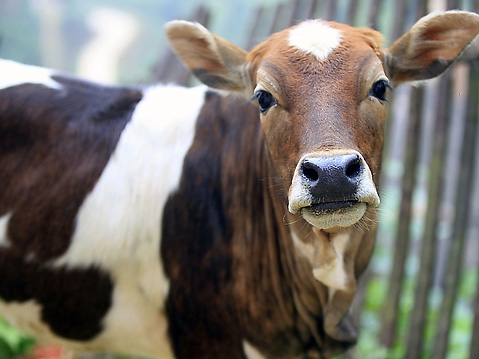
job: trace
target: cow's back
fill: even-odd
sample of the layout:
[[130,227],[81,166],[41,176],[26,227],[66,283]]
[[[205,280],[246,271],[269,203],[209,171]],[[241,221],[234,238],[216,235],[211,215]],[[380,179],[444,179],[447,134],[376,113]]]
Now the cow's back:
[[[0,314],[15,325],[38,338],[59,340],[74,349],[101,350],[160,356],[171,355],[166,340],[166,320],[163,313],[163,305],[168,286],[160,259],[160,225],[163,208],[169,194],[177,186],[182,167],[182,160],[192,141],[196,118],[204,98],[205,88],[187,89],[161,86],[144,89],[97,85],[38,68],[0,61],[0,72],[10,74],[0,84],[0,278]],[[183,106],[185,99],[190,105]]]

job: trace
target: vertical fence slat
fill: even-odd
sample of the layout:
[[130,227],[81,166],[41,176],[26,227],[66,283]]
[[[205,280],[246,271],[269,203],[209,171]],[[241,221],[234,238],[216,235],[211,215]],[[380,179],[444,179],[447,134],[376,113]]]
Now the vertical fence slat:
[[354,25],[358,7],[359,0],[353,0],[349,1],[349,7],[347,11],[347,15],[346,22],[351,25]]
[[404,280],[404,272],[406,259],[408,254],[410,238],[409,227],[412,215],[412,198],[415,185],[415,170],[418,158],[417,153],[419,145],[420,107],[420,100],[421,98],[419,89],[412,89],[411,96],[411,108],[407,133],[406,150],[404,162],[404,172],[401,191],[402,195],[398,223],[398,228],[394,242],[394,256],[392,269],[389,276],[387,293],[388,295],[382,309],[382,320],[381,327],[380,342],[387,347],[391,348],[395,341],[400,299]]
[[314,13],[317,1],[315,0],[304,0],[302,1],[298,1],[298,5],[296,11],[296,16],[295,20],[299,21],[312,18]]
[[310,0],[309,7],[308,5],[307,12],[307,18],[313,18],[316,11],[317,5],[318,0]]
[[457,0],[447,0],[447,8],[448,10],[457,9],[459,4],[459,1]]
[[369,14],[368,23],[370,27],[377,30],[378,28],[378,15],[381,2],[381,0],[372,0],[372,1]]
[[327,0],[326,3],[326,7],[324,11],[323,18],[323,19],[328,20],[334,20],[334,18],[336,11],[336,0]]
[[271,34],[279,30],[277,27],[278,25],[278,20],[282,15],[282,11],[285,6],[285,5],[280,3],[275,6],[274,7],[272,19],[270,26],[266,34],[267,35]]
[[[474,151],[475,157],[473,177],[476,181],[474,183],[474,187],[472,191],[470,202],[469,222],[471,227],[469,229],[472,235],[476,234],[475,237],[471,237],[469,240],[479,244],[479,181],[476,180],[479,178],[479,124],[476,124],[477,128],[476,127],[475,147]],[[475,288],[476,288],[475,297],[471,304],[473,309],[473,323],[470,337],[469,356],[470,359],[479,358],[479,337],[479,264],[476,262],[476,274],[477,278]],[[479,97],[479,85],[473,94],[477,107],[478,102],[477,101]],[[476,109],[476,121],[478,120],[479,114],[479,105]],[[479,1],[476,0],[476,9],[479,10]],[[476,64],[475,70],[479,71]]]
[[[158,65],[153,70],[153,80],[156,82],[160,82],[167,83],[172,82],[181,85],[186,85],[191,77],[190,71],[185,67],[180,59],[173,52],[169,46],[166,46],[163,52],[163,55]],[[196,10],[191,19],[200,23],[206,26],[209,19],[209,12],[207,8],[200,6]]]
[[[289,18],[287,23],[287,27],[291,26],[297,23],[300,19],[298,15],[299,9],[299,4],[300,0],[291,0],[288,8]],[[282,30],[281,26],[280,27]]]
[[473,359],[475,358],[479,358],[479,340],[476,339],[479,338],[479,267],[478,270],[478,281],[476,285],[476,293],[474,303],[473,302],[474,314],[473,328],[472,330],[470,343],[469,354],[469,358]]
[[246,41],[245,49],[250,50],[253,48],[256,43],[257,39],[259,36],[260,28],[261,28],[264,9],[264,7],[260,6],[254,12],[251,30],[248,35]]
[[391,34],[391,38],[394,40],[398,38],[402,35],[403,32],[405,19],[406,3],[405,1],[395,1],[394,4],[394,11],[395,15],[394,19],[393,28]]
[[442,167],[444,148],[445,127],[444,120],[446,113],[443,107],[447,102],[447,93],[445,92],[447,83],[447,74],[441,78],[441,92],[436,107],[441,108],[443,113],[437,116],[439,120],[436,126],[436,137],[434,143],[434,154],[431,163],[428,179],[429,184],[428,189],[428,199],[424,233],[421,239],[420,265],[417,277],[417,281],[414,296],[414,304],[410,317],[410,321],[407,342],[406,359],[416,359],[421,358],[424,340],[424,331],[426,324],[428,308],[428,298],[432,280],[437,241],[436,234],[436,229],[438,221],[438,210],[440,203],[440,194],[443,186]]
[[[449,240],[448,257],[443,276],[444,280],[443,297],[433,347],[432,359],[444,359],[447,351],[453,311],[456,300],[460,273],[467,229],[468,198],[472,183],[471,172],[473,157],[471,152],[475,130],[475,118],[465,123],[467,108],[467,91],[469,72],[469,65],[462,63],[454,66],[452,77],[454,81],[453,100],[450,120],[457,129],[455,138],[449,138],[448,143],[463,147],[458,149],[461,153],[457,153],[452,162],[462,164],[457,170],[460,175],[455,187],[457,191],[453,230]],[[446,168],[447,172],[451,168]]]

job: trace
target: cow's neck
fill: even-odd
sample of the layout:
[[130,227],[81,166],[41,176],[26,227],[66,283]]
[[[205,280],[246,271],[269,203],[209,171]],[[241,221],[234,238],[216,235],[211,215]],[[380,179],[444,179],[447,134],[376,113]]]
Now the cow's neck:
[[[313,277],[311,265],[294,245],[292,231],[294,226],[311,231],[311,227],[298,217],[289,214],[286,200],[287,188],[280,184],[269,157],[259,119],[257,108],[238,98],[209,93],[199,115],[193,143],[184,160],[183,171],[177,192],[171,195],[164,209],[162,245],[162,254],[166,273],[170,280],[170,294],[167,306],[178,315],[187,308],[208,318],[220,318],[228,323],[232,335],[246,341],[271,357],[301,356],[305,351],[316,352],[321,348],[323,354],[337,352],[342,344],[325,334],[323,323],[325,310],[329,302],[328,289]],[[205,337],[215,335],[202,329]],[[203,293],[200,299],[189,293]],[[183,328],[186,334],[192,328]],[[209,326],[214,329],[212,321]]]
[[[233,236],[233,261],[236,266],[232,271],[238,275],[234,283],[238,300],[243,301],[244,315],[245,320],[255,324],[245,326],[250,331],[250,338],[259,347],[267,348],[269,342],[284,343],[284,347],[274,347],[276,351],[267,354],[279,357],[289,352],[294,355],[308,348],[311,353],[321,348],[322,355],[335,353],[350,345],[352,338],[348,338],[342,343],[325,334],[323,326],[324,311],[331,299],[331,291],[313,277],[311,264],[294,243],[294,235],[298,236],[309,235],[313,231],[312,227],[301,218],[290,214],[287,207],[287,190],[273,167],[259,122],[254,125],[256,134],[253,138],[250,134],[245,137],[252,147],[249,160],[242,163],[242,172],[249,175],[242,177],[242,190],[232,202],[245,204],[243,206],[231,206],[231,218],[240,219],[234,221]],[[242,213],[237,213],[240,207]]]

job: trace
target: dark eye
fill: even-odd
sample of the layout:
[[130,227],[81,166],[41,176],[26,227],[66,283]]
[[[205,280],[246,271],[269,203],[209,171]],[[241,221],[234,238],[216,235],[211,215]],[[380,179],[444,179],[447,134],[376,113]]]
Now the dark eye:
[[385,97],[387,88],[391,88],[392,90],[392,86],[385,80],[380,80],[376,82],[375,82],[372,87],[370,91],[370,96],[376,97],[377,98],[382,101],[385,101],[386,99]]
[[255,92],[254,97],[256,97],[259,105],[260,107],[260,111],[263,112],[267,111],[267,110],[275,105],[276,105],[276,101],[272,94],[268,92],[263,90],[258,90],[260,91]]

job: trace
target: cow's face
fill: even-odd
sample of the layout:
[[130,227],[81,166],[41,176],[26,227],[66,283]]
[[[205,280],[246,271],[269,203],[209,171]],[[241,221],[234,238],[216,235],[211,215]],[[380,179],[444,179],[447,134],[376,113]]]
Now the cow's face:
[[166,28],[168,37],[173,47],[201,81],[210,86],[229,91],[241,92],[248,98],[254,97],[258,104],[263,128],[277,175],[283,179],[288,195],[288,207],[290,212],[301,216],[316,229],[327,230],[352,226],[361,220],[367,211],[378,206],[379,200],[375,184],[380,165],[387,91],[391,84],[435,77],[447,68],[477,34],[479,25],[478,14],[455,11],[435,14],[424,17],[388,49],[381,49],[379,44],[380,36],[377,32],[319,20],[310,20],[271,36],[249,53],[214,35],[200,25],[179,21],[169,23]]
[[359,30],[319,20],[310,20],[273,36],[250,53],[249,57],[254,78],[254,94],[260,109],[262,125],[273,162],[279,177],[283,179],[288,195],[288,208],[291,213],[300,215],[313,226],[319,229],[331,230],[340,227],[350,227],[362,219],[367,210],[376,208],[380,203],[375,184],[379,169],[383,137],[383,126],[386,114],[386,93],[390,85],[383,69],[378,46],[379,34],[369,30]]

